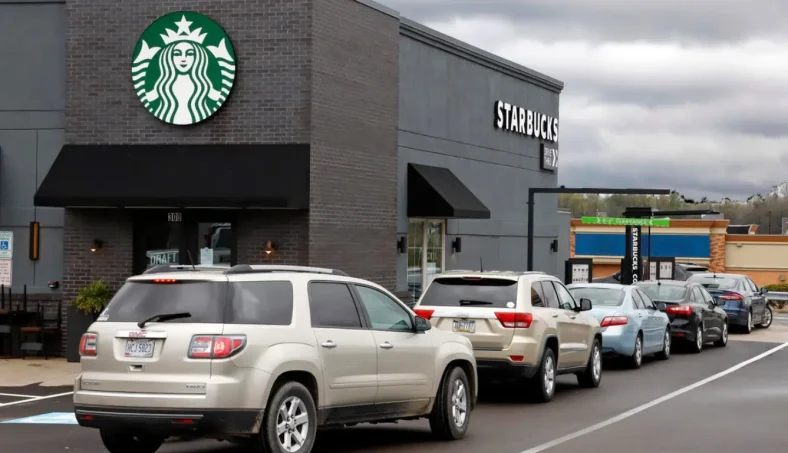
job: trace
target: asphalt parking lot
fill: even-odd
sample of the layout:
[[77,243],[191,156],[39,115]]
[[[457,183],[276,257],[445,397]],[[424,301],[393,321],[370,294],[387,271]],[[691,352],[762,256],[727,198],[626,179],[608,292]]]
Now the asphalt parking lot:
[[[350,452],[374,450],[380,452],[476,452],[492,448],[501,453],[568,453],[593,451],[620,452],[698,452],[783,451],[787,441],[784,430],[788,391],[784,376],[788,363],[788,343],[737,341],[733,336],[727,348],[708,347],[701,355],[695,355],[678,351],[666,362],[647,360],[639,371],[607,366],[599,389],[579,389],[573,377],[562,377],[554,401],[545,405],[514,402],[513,389],[484,389],[479,408],[474,412],[468,436],[462,441],[446,443],[432,441],[426,422],[410,422],[393,425],[366,426],[321,433],[316,452]],[[50,415],[52,424],[7,423],[25,417],[71,411],[71,396],[41,397],[69,392],[71,388],[0,387],[0,451],[35,453],[73,452],[104,452],[96,431],[67,424],[68,416]],[[161,452],[241,452],[238,448],[223,442],[202,440],[171,442],[162,447]],[[788,326],[788,319],[780,319],[777,323]]]

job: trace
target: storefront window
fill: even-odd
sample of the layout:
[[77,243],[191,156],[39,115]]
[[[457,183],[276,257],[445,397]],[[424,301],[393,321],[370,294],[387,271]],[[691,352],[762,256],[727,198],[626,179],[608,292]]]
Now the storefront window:
[[145,270],[159,265],[172,264],[178,264],[180,259],[181,231],[180,225],[176,223],[160,222],[147,224],[143,234],[143,242],[145,250]]
[[445,221],[430,219],[410,219],[408,235],[408,288],[414,300],[418,299],[425,288],[436,274],[443,272],[444,264]]
[[198,223],[198,240],[200,241],[199,252],[199,265],[206,265],[231,266],[232,232],[232,223]]

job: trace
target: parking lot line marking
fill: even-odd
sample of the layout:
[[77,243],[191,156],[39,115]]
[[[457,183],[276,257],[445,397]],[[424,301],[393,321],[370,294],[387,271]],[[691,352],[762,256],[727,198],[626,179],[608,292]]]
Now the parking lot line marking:
[[759,355],[751,358],[723,371],[690,385],[643,404],[630,410],[608,419],[575,432],[523,451],[520,453],[537,453],[554,447],[621,421],[683,394],[728,375],[742,368],[760,360],[788,347],[788,341]]
[[28,399],[17,401],[6,403],[0,403],[0,408],[3,408],[9,406],[18,404],[22,404],[30,402],[40,401],[41,400],[60,397],[69,395],[73,394],[73,391],[69,392],[66,392],[58,394],[42,396],[38,396],[32,397]]
[[35,395],[28,395],[18,394],[4,393],[0,393],[0,396],[12,397],[21,398],[34,398],[37,396]]

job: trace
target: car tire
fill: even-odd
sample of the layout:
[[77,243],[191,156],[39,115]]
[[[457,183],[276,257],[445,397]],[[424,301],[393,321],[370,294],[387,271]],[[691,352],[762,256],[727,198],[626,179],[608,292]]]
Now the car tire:
[[656,357],[661,360],[665,360],[669,359],[671,351],[672,341],[670,329],[666,329],[663,338],[663,347],[661,351],[656,354]]
[[[300,444],[297,453],[309,453],[314,445],[317,429],[317,416],[316,405],[310,392],[304,385],[298,382],[287,382],[276,388],[266,408],[261,430],[257,437],[258,442],[262,444],[262,451],[269,453],[289,453],[285,446],[289,445],[294,446]],[[280,436],[278,428],[281,424],[285,430]],[[286,418],[282,419],[281,411],[286,414]],[[299,442],[300,437],[303,441]]]
[[601,346],[599,340],[595,338],[593,342],[586,369],[582,372],[577,374],[578,382],[581,387],[590,388],[595,388],[599,386],[601,382],[602,372],[602,367]]
[[125,430],[117,430],[99,429],[102,442],[109,453],[154,453],[160,448],[164,441],[163,437],[146,434],[132,434]]
[[429,418],[429,425],[434,436],[442,440],[458,440],[464,438],[469,427],[472,402],[471,388],[465,371],[459,367],[454,367],[445,373]]
[[703,331],[702,325],[698,325],[696,332],[695,339],[690,342],[690,349],[692,353],[698,353],[702,352],[703,348],[703,341],[702,337]]
[[743,328],[743,332],[746,334],[751,334],[754,328],[752,316],[752,312],[751,308],[748,312],[745,326]]
[[721,339],[714,341],[714,345],[718,347],[723,347],[727,346],[728,341],[729,329],[727,322],[723,324]]
[[637,369],[641,367],[643,358],[643,346],[642,333],[637,333],[633,354],[627,358],[626,362],[628,367],[632,369]]
[[770,327],[773,321],[773,313],[772,309],[768,304],[765,309],[763,314],[762,323],[757,326],[760,328],[765,329]]
[[555,391],[557,371],[557,362],[555,358],[555,353],[551,347],[545,347],[541,362],[536,374],[527,381],[528,390],[534,402],[541,403],[548,403],[553,399]]

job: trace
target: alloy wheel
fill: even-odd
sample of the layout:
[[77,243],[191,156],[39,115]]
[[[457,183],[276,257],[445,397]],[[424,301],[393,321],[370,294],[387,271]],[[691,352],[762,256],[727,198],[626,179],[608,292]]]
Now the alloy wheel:
[[726,322],[725,324],[723,324],[722,336],[723,344],[726,344],[728,340],[728,326]]
[[642,341],[639,335],[636,339],[634,356],[635,362],[639,366],[642,362]]
[[595,346],[592,355],[592,371],[594,379],[597,381],[601,378],[601,355],[598,347]]
[[666,357],[670,355],[671,341],[670,331],[666,330],[664,338],[664,354]]
[[754,326],[753,325],[752,313],[750,312],[748,312],[747,322],[747,326],[748,332],[752,330],[753,330]]
[[452,407],[452,416],[454,424],[457,428],[461,428],[465,423],[467,416],[468,407],[467,402],[468,401],[467,396],[466,388],[462,380],[456,379],[452,387],[452,395],[451,399]]
[[552,357],[548,355],[545,360],[544,367],[544,371],[543,380],[544,390],[546,394],[552,396],[554,391],[555,383],[555,368],[554,363]]
[[703,346],[703,341],[702,337],[703,331],[701,327],[699,327],[697,331],[696,338],[696,345],[698,350],[701,350]]
[[292,453],[297,452],[306,442],[308,437],[309,421],[309,416],[304,402],[298,397],[292,396],[285,399],[281,405],[277,413],[277,423],[276,427],[277,437],[282,448],[286,451]]
[[773,318],[773,314],[771,308],[767,307],[764,312],[763,319],[761,326],[765,328],[770,326],[772,322]]

